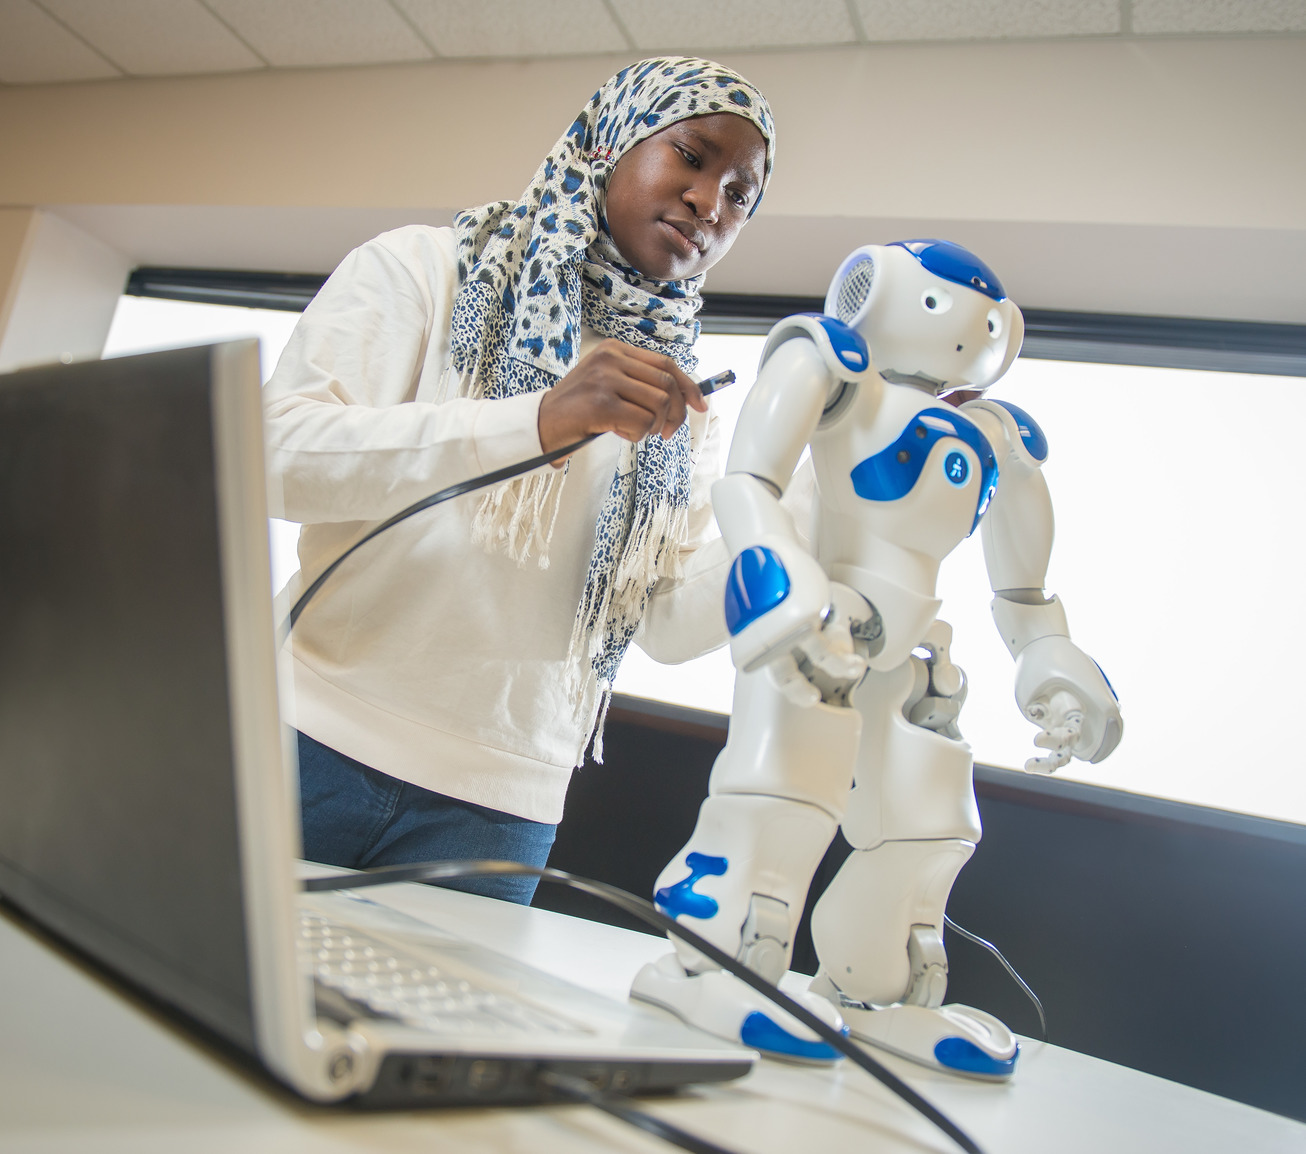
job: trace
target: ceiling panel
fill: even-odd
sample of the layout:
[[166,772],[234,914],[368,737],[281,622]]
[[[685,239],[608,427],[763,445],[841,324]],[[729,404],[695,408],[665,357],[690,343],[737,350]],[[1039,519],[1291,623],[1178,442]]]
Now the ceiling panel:
[[1306,3],[1301,0],[1132,0],[1132,26],[1134,31],[1141,34],[1268,32],[1279,31],[1306,31]]
[[1119,0],[938,0],[928,5],[906,5],[897,0],[854,0],[868,41],[953,40],[999,38],[1032,38],[1083,35],[1110,35],[1121,31]]
[[45,9],[125,72],[136,75],[162,75],[233,71],[263,67],[265,63],[197,0],[40,0]]
[[120,72],[47,13],[28,0],[0,0],[0,83],[34,83],[96,79],[119,76]]
[[707,4],[699,0],[611,0],[612,6],[640,52],[659,51],[683,53],[771,47],[793,47],[848,43],[858,39],[845,1],[841,0],[719,0]]
[[602,0],[488,0],[393,0],[397,7],[407,16],[435,50],[445,57],[522,57],[629,51],[630,45]]
[[411,61],[433,58],[433,52],[412,27],[387,0],[249,0],[206,0],[207,6],[245,42],[272,65],[288,67],[323,66]]

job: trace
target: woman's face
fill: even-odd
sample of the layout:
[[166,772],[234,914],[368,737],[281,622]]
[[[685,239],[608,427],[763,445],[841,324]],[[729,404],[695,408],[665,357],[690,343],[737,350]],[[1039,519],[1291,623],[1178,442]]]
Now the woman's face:
[[716,264],[729,250],[760,194],[766,159],[766,141],[753,122],[732,113],[717,113],[679,121],[636,144],[619,158],[609,179],[606,200],[606,218],[611,236],[624,259],[648,278],[667,281],[697,276]]

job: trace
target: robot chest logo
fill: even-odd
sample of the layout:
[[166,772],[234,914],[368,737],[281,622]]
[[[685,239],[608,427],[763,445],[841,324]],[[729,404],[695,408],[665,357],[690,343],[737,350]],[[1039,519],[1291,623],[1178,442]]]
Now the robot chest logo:
[[[960,440],[973,450],[979,461],[980,471],[976,512],[971,531],[977,526],[996,488],[998,474],[995,454],[989,442],[975,425],[954,411],[941,408],[929,408],[912,418],[894,442],[858,464],[850,473],[855,493],[863,499],[883,502],[899,500],[913,490],[920,478],[934,445],[946,437]],[[972,470],[966,454],[954,449],[946,455],[943,465],[944,475],[954,486],[961,487],[970,481]]]

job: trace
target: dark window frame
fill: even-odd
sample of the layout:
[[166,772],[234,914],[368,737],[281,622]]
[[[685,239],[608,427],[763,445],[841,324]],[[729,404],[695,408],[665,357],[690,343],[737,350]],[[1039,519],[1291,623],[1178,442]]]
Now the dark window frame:
[[[1021,356],[1041,359],[1306,377],[1306,325],[1066,311],[1025,308],[1026,336]],[[130,295],[286,311],[302,311],[327,278],[321,274],[154,267],[135,268],[123,292]],[[781,318],[801,312],[820,312],[824,301],[821,297],[706,293],[699,318],[705,333],[764,335]]]

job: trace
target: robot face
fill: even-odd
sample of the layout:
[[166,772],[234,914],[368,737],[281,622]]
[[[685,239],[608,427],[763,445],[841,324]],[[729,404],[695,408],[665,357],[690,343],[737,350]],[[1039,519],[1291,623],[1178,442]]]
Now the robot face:
[[826,311],[858,329],[869,343],[873,364],[882,377],[891,382],[919,386],[939,395],[958,389],[985,389],[1003,374],[1015,358],[1023,339],[1023,318],[988,267],[960,246],[938,241],[914,241],[856,249],[838,271],[826,300]]

